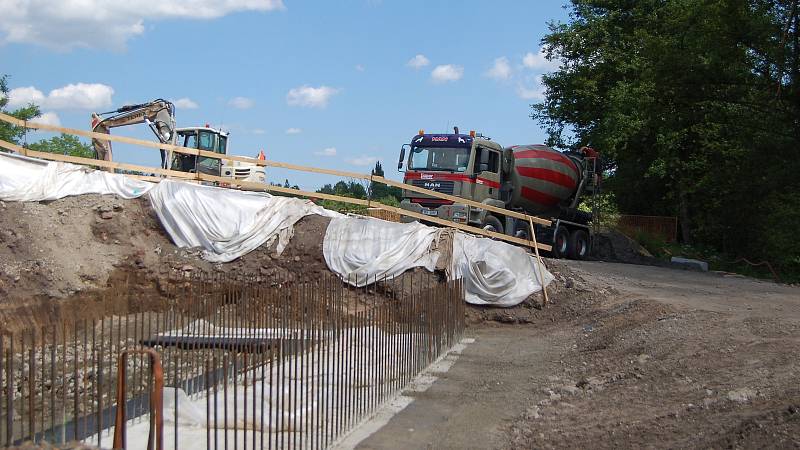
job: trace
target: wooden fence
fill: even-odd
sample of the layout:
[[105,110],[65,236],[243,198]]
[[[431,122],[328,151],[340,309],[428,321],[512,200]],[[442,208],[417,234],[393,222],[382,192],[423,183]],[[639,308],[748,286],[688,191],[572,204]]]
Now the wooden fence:
[[634,238],[637,233],[644,233],[661,238],[668,243],[677,241],[677,228],[678,222],[676,217],[656,216],[630,215],[620,215],[616,222],[616,226],[620,231]]

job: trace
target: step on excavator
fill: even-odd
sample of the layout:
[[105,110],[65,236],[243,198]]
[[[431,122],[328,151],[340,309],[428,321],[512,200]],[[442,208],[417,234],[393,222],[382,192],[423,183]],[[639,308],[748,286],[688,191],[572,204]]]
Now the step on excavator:
[[[102,113],[92,113],[91,130],[98,133],[110,134],[112,128],[139,124],[143,123],[147,124],[161,143],[179,146],[227,155],[229,133],[209,126],[176,128],[174,103],[163,99],[157,99],[150,102],[132,105],[126,105],[116,110]],[[265,183],[266,179],[264,167],[237,161],[223,161],[217,158],[183,154],[161,149],[161,168],[192,173],[199,173],[241,181]],[[96,158],[108,161],[112,161],[112,152],[111,141],[94,138],[92,144],[96,154]]]

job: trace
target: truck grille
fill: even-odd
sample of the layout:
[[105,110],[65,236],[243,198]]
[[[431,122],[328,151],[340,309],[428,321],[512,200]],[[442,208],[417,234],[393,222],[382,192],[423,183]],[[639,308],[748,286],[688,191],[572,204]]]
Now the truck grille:
[[416,180],[412,180],[412,185],[417,187],[421,187],[450,195],[453,195],[454,189],[454,182],[452,181],[423,180],[418,179]]

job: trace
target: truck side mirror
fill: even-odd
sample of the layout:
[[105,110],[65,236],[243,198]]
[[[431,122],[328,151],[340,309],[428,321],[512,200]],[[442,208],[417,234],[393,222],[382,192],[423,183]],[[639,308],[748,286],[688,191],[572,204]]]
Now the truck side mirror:
[[410,147],[410,145],[408,144],[404,144],[401,148],[401,150],[398,163],[398,171],[402,170],[405,157],[405,155],[406,147]]

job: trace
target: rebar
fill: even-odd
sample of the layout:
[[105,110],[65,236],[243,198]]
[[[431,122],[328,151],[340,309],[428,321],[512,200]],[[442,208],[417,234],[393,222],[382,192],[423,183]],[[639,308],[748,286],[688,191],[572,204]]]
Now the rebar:
[[[197,432],[196,442],[205,440],[207,449],[326,448],[402,390],[413,378],[460,340],[464,330],[464,294],[462,281],[443,282],[440,274],[413,271],[394,278],[317,276],[298,280],[294,277],[169,273],[161,301],[141,302],[129,288],[137,281],[127,278],[106,292],[102,304],[109,306],[94,315],[15,333],[0,329],[0,441],[9,447],[28,440],[54,442],[83,441],[100,447],[116,421],[115,436],[121,420],[128,433],[143,433],[163,440],[163,435],[145,418],[153,413],[154,380],[143,358],[128,360],[119,356],[145,351],[158,353],[173,402],[171,408],[173,444],[178,449],[183,439]],[[199,410],[203,420],[194,427],[182,428],[183,413],[190,415]]]

